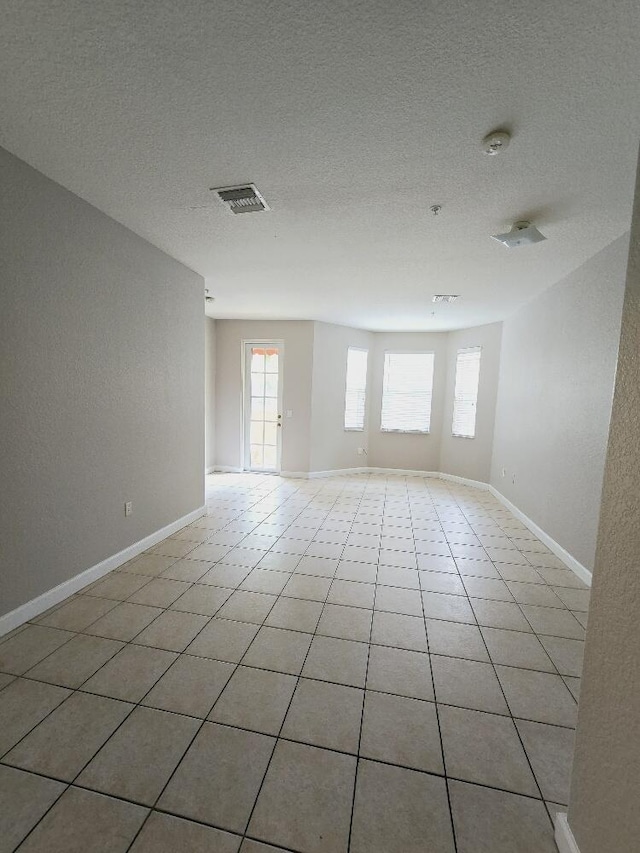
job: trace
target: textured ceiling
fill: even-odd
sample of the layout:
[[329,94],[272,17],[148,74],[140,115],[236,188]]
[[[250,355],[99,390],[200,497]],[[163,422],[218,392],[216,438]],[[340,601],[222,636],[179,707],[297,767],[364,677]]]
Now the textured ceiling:
[[[635,0],[482,0],[366,0],[101,0],[0,0],[0,144],[206,277],[215,299],[212,316],[318,319],[376,329],[446,329],[498,320],[569,272],[629,228],[640,119],[640,4]],[[211,198],[208,187],[255,181],[273,211],[234,217]],[[520,219],[532,218],[549,241],[510,252],[488,238]],[[484,134],[498,126],[509,127],[514,139],[504,156],[489,158],[478,147]],[[432,306],[430,296],[437,292],[462,294],[455,305]],[[443,206],[437,219],[428,210],[435,202]]]

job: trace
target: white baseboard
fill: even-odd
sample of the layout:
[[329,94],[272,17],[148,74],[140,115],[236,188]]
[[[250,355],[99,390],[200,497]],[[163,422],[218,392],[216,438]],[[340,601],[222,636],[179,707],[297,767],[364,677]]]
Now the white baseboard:
[[503,505],[531,531],[569,568],[585,583],[590,587],[592,580],[592,573],[583,565],[516,506],[512,503],[494,487],[490,485],[489,490]]
[[489,490],[489,485],[488,483],[445,473],[439,473],[439,478],[443,480],[452,482],[472,487],[481,490]]
[[205,474],[207,475],[212,474],[216,471],[215,467],[206,467],[205,470]]
[[438,479],[440,476],[438,472],[433,472],[415,469],[402,469],[392,468],[370,467],[366,469],[369,473],[386,475],[409,476],[427,478],[434,478]]
[[567,820],[567,814],[563,812],[559,812],[556,816],[555,823],[555,839],[559,853],[580,853],[579,849]]
[[352,468],[334,469],[330,470],[309,472],[307,476],[311,479],[344,476],[364,474],[370,473],[371,469],[367,467],[354,467]]
[[210,473],[243,473],[244,471],[243,467],[225,466],[221,466],[217,465],[213,467]]
[[24,623],[34,618],[131,559],[199,518],[206,513],[206,507],[202,506],[95,565],[85,570],[19,607],[0,617],[0,637]]

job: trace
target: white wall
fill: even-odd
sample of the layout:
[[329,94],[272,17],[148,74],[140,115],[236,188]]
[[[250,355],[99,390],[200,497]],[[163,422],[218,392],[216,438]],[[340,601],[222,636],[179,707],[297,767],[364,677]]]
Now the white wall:
[[[447,374],[447,333],[378,333],[374,335],[375,344],[372,375],[373,386],[370,401],[369,465],[374,467],[393,468],[427,471],[438,471],[439,467],[446,378]],[[433,395],[431,418],[431,430],[429,434],[418,434],[384,433],[380,431],[380,419],[385,351],[431,351],[435,352]]]
[[205,399],[205,468],[207,472],[211,472],[215,464],[215,401],[216,379],[216,345],[215,341],[216,327],[216,322],[213,318],[205,317],[205,358],[204,375],[205,389],[204,393]]
[[[21,161],[0,149],[0,402],[0,513],[3,531],[0,612],[8,612],[203,505],[204,434],[203,373],[203,279]],[[124,501],[133,500],[133,516],[124,518]]]
[[[488,482],[490,477],[499,371],[502,324],[496,323],[449,333],[447,343],[447,371],[439,471],[477,481]],[[471,439],[453,436],[451,431],[454,400],[456,362],[458,349],[482,346],[476,418],[476,435]]]
[[593,568],[600,500],[619,337],[629,237],[625,236],[615,241],[567,277],[504,321],[491,479],[494,486],[589,570]]
[[308,472],[310,461],[311,402],[314,324],[309,321],[250,321],[216,320],[216,399],[215,424],[216,446],[215,454],[216,466],[238,468],[242,467],[242,430],[243,396],[242,359],[243,341],[261,340],[265,341],[282,340],[284,344],[283,408],[293,411],[290,419],[283,418],[281,467],[283,472]]
[[347,327],[315,322],[312,386],[312,406],[310,470],[319,471],[366,466],[370,464],[367,456],[359,456],[357,451],[360,446],[368,450],[369,424],[369,411],[366,412],[364,431],[345,431],[344,422],[347,352],[349,347],[356,347],[368,350],[369,356],[367,379],[368,383],[367,401],[371,398],[374,334]]

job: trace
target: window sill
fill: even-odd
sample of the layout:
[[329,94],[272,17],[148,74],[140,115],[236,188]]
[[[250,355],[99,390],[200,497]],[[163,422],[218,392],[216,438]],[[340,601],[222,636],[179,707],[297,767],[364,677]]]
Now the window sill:
[[426,435],[430,434],[430,430],[404,430],[386,429],[382,428],[379,430],[383,433],[394,434],[405,434]]
[[454,438],[458,438],[468,440],[473,440],[477,437],[475,435],[471,436],[454,434],[452,432],[452,437]]

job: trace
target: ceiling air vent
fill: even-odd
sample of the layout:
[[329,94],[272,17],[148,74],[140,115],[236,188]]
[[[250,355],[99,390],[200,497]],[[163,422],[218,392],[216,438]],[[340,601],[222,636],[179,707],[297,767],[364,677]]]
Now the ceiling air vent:
[[218,197],[223,204],[234,214],[248,213],[264,211],[270,209],[263,197],[254,184],[247,184],[233,187],[219,188],[212,188],[212,190]]
[[432,303],[451,303],[455,301],[459,298],[459,295],[445,294],[437,294],[432,297]]

